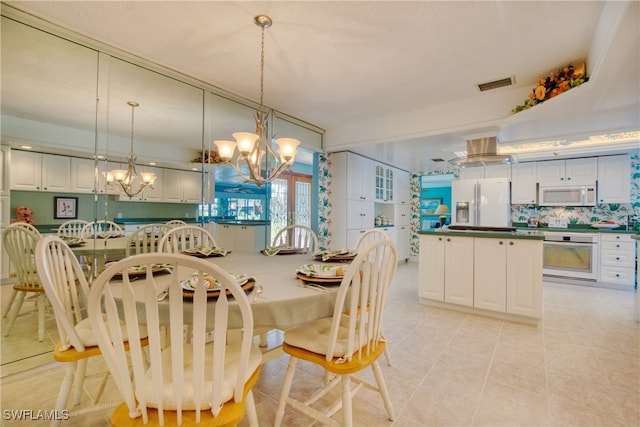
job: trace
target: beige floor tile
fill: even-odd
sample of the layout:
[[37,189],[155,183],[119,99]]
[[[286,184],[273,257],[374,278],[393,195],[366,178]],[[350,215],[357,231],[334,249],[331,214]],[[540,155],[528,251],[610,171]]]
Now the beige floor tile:
[[[354,397],[354,418],[356,426],[391,426],[395,427],[446,426],[640,426],[640,324],[637,320],[635,293],[555,283],[544,283],[544,320],[535,326],[503,321],[423,305],[418,302],[417,263],[400,263],[387,305],[384,327],[394,363],[389,367],[383,357],[380,363],[392,400],[396,417],[394,422],[388,421],[379,394],[364,389]],[[18,327],[25,332],[2,339],[1,393],[3,410],[53,409],[64,368],[52,362],[51,350],[57,338],[55,324],[48,320],[46,344],[37,343],[35,323],[26,321]],[[265,364],[254,391],[260,426],[273,425],[288,356],[281,356]],[[309,364],[299,363],[293,388],[294,396],[305,397],[323,380],[323,370]],[[111,408],[96,413],[71,417],[63,426],[107,426]],[[283,426],[319,425],[288,407],[285,414]],[[3,419],[3,427],[49,425],[48,421],[30,422]],[[120,402],[119,394],[110,379],[105,401]],[[105,366],[100,363],[89,363],[89,372],[99,372]],[[92,393],[99,378],[87,380],[86,389]],[[269,332],[270,343],[276,343],[282,334]],[[84,393],[82,406],[89,405],[90,395]],[[9,287],[1,286],[1,296],[5,299]],[[28,314],[20,318],[35,322],[36,317]],[[369,380],[373,378],[369,371],[359,375]],[[29,353],[43,353],[37,357],[27,357]],[[248,426],[245,419],[240,426]]]

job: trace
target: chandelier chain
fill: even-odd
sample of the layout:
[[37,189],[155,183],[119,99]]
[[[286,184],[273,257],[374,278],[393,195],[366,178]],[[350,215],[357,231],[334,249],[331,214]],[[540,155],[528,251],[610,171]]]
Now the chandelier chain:
[[260,100],[259,109],[261,112],[264,111],[263,99],[264,91],[264,42],[265,26],[261,26],[261,55],[260,66],[261,70],[260,75]]

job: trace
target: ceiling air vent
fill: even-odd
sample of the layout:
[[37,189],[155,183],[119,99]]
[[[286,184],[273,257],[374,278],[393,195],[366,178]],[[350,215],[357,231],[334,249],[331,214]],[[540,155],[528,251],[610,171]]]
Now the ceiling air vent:
[[445,160],[441,158],[432,158],[431,161],[434,162],[444,162]]
[[499,88],[513,85],[515,83],[515,79],[512,77],[508,77],[494,81],[478,84],[476,85],[479,91],[482,92]]

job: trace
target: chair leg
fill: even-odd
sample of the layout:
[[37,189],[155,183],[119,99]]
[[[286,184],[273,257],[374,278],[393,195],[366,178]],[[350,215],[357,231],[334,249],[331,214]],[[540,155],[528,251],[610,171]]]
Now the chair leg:
[[84,381],[86,377],[86,372],[88,363],[88,359],[82,359],[78,361],[76,370],[75,371],[75,384],[73,398],[72,402],[73,406],[79,405],[81,400],[82,395],[84,386]]
[[382,372],[379,365],[376,360],[371,366],[377,383],[378,388],[384,403],[384,405],[390,421],[394,421],[394,413],[391,401]]
[[297,359],[291,356],[287,368],[285,375],[279,403],[274,424],[274,427],[279,427],[281,424],[284,416],[285,408],[287,400],[290,390],[294,376]]
[[7,303],[3,309],[2,316],[4,318],[6,318],[16,297],[17,293],[17,290],[13,289],[11,294]]
[[13,305],[11,312],[9,315],[8,323],[5,332],[5,337],[9,335],[11,331],[15,321],[23,304],[26,292],[20,291],[17,296],[17,301]]
[[392,365],[391,357],[390,352],[388,346],[385,346],[384,355],[388,366],[391,367]]
[[46,301],[44,292],[41,292],[37,298],[38,316],[38,338],[39,342],[44,341],[45,335],[45,311]]
[[343,425],[346,427],[353,427],[352,414],[352,406],[351,383],[351,379],[350,375],[341,375],[342,393],[342,399],[343,421]]
[[[55,408],[57,413],[59,413],[66,408],[68,400],[74,380],[75,372],[76,372],[77,362],[68,362],[65,371],[65,375],[62,381],[60,389],[58,395]],[[51,424],[52,427],[56,427],[60,425],[61,419],[54,419]],[[53,418],[59,418],[58,416]]]
[[245,398],[245,405],[247,417],[248,422],[250,427],[257,427],[259,426],[256,409],[254,397],[251,389],[247,394]]

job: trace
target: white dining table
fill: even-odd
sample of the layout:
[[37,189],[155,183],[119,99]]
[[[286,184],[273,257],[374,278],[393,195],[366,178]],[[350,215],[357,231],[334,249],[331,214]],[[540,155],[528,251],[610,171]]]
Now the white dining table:
[[[332,316],[339,283],[331,284],[324,283],[320,286],[308,284],[296,277],[296,269],[303,264],[320,263],[314,260],[311,254],[297,254],[266,256],[256,251],[246,252],[234,251],[223,257],[204,258],[209,262],[218,265],[228,272],[248,275],[255,279],[254,291],[257,286],[262,286],[262,292],[258,295],[249,294],[254,321],[254,331],[258,334],[274,329],[285,330],[316,319]],[[145,288],[145,278],[131,282],[136,300],[142,301]],[[241,326],[239,311],[234,311],[232,302],[230,306],[229,325],[231,329]],[[160,320],[168,323],[168,302],[164,301],[160,303]],[[122,282],[112,281],[112,291],[117,300],[122,290]],[[191,305],[187,300],[184,304],[185,321],[192,316]],[[190,272],[186,269],[178,272],[179,277],[188,277]],[[214,316],[209,315],[207,327],[213,327]],[[162,285],[162,275],[155,275],[155,280]],[[145,323],[144,315],[139,318],[141,325]],[[210,303],[213,311],[214,304]]]

